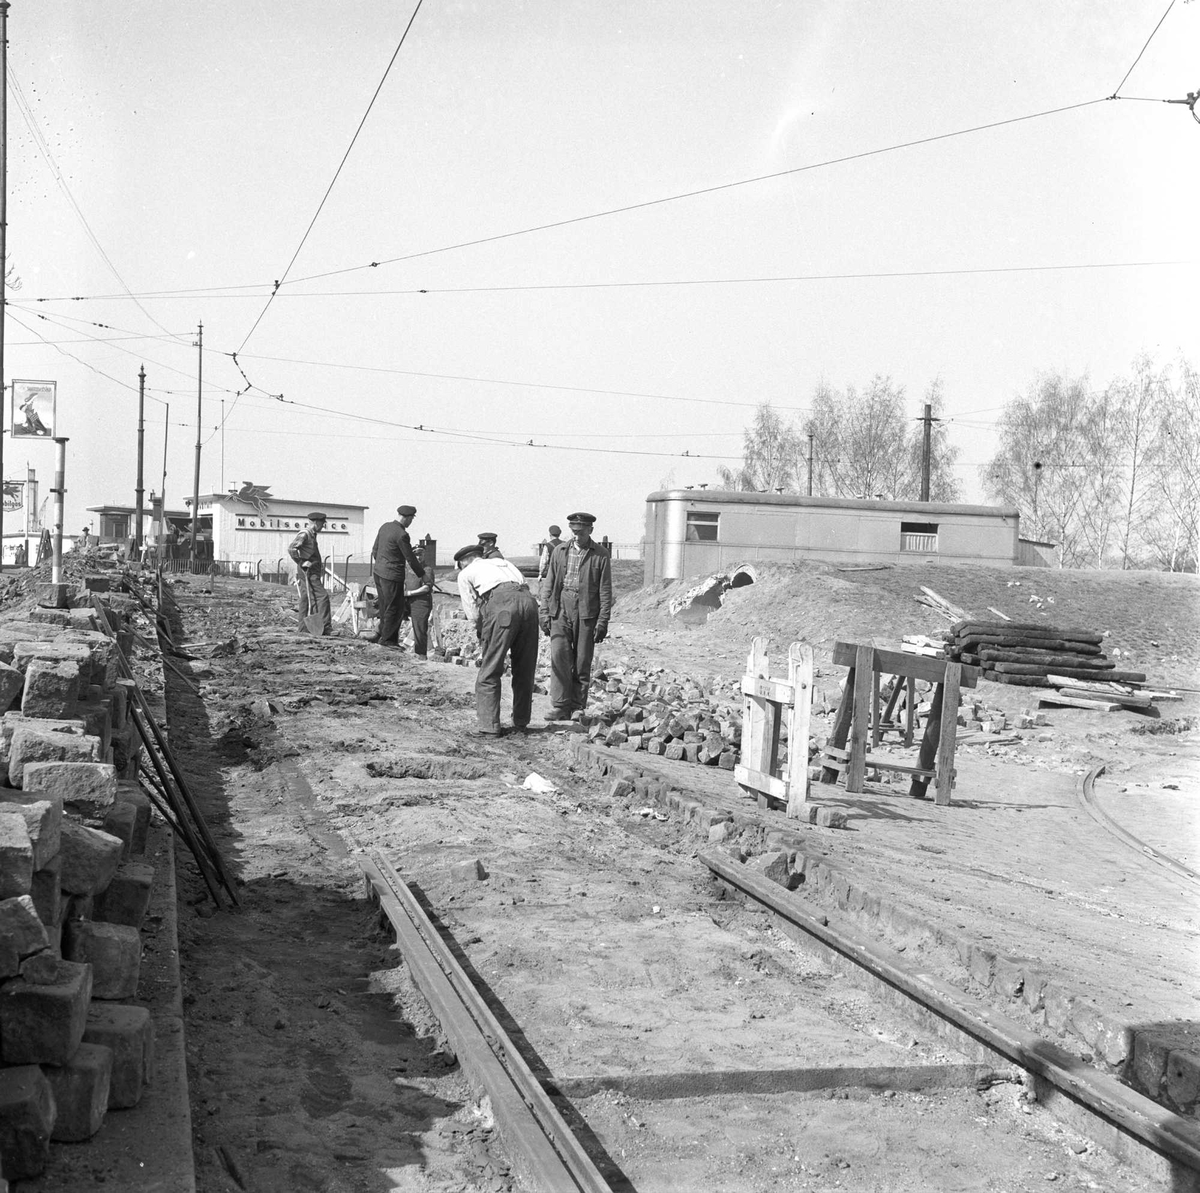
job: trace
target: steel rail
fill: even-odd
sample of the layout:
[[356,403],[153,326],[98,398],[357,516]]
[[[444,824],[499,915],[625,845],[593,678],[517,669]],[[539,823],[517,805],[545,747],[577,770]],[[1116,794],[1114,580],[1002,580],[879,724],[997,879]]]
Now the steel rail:
[[1106,771],[1106,764],[1100,764],[1088,772],[1082,779],[1078,793],[1080,802],[1086,812],[1107,832],[1144,857],[1172,871],[1176,876],[1200,883],[1200,873],[1143,841],[1117,823],[1098,803],[1094,791],[1095,780]]
[[530,1068],[397,871],[375,851],[355,856],[371,889],[394,928],[401,949],[417,985],[427,999],[452,1044],[461,1064],[489,1096],[499,1129],[514,1159],[534,1188],[552,1193],[611,1193],[611,1187],[569,1127],[542,1084]]
[[899,953],[860,938],[846,927],[832,927],[811,915],[799,898],[762,875],[750,871],[727,855],[708,850],[699,852],[699,859],[709,870],[831,950],[971,1038],[1043,1080],[1085,1110],[1173,1163],[1200,1174],[1200,1124],[1171,1112],[1107,1074],[1086,1065],[1076,1057],[932,975],[914,973],[902,965]]

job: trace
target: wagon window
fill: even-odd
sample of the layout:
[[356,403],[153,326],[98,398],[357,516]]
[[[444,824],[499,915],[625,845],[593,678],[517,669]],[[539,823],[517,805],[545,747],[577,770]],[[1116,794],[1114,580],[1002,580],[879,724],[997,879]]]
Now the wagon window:
[[719,513],[713,513],[690,510],[687,514],[686,537],[687,541],[717,541],[718,533]]
[[902,522],[900,527],[901,537],[901,551],[926,553],[938,551],[938,524],[934,523],[912,522]]

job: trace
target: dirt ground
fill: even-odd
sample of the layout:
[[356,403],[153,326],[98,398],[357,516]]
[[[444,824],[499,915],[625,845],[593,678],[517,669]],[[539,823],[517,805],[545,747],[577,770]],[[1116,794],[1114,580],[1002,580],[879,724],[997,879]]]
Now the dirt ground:
[[[199,645],[168,674],[171,738],[241,881],[241,909],[216,913],[181,853],[181,939],[196,1161],[200,1190],[502,1190],[517,1187],[486,1104],[476,1100],[365,900],[353,850],[380,850],[416,888],[517,1023],[548,1074],[575,1081],[616,1073],[698,1073],[827,1064],[947,1064],[962,1061],[818,967],[747,907],[720,898],[678,825],[643,813],[573,767],[565,732],[487,742],[471,739],[473,670],[381,651],[345,636],[320,641],[294,636],[290,589],[232,581],[179,583],[177,641]],[[1166,957],[1179,948],[1195,954],[1196,902],[1092,834],[1082,863],[1076,842],[1089,832],[1073,798],[1080,774],[1103,761],[1111,768],[1099,795],[1146,840],[1195,865],[1198,733],[1138,734],[1145,716],[1061,710],[1015,746],[961,751],[959,794],[976,791],[970,824],[1010,823],[1011,851],[984,874],[968,872],[921,818],[934,812],[883,788],[855,807],[853,832],[820,836],[820,848],[905,891],[916,907],[951,904],[960,920],[1019,952],[1024,923],[1053,921],[1063,966],[1153,1014],[1200,1017]],[[644,1100],[606,1089],[575,1100],[578,1112],[613,1166],[614,1187],[642,1189],[1045,1189],[1141,1189],[1142,1183],[1003,1084],[924,1095],[851,1091]],[[639,592],[634,568],[619,569],[623,596],[598,665],[658,668],[719,683],[740,676],[751,636],[765,632],[775,649],[806,635],[825,661],[817,695],[832,706],[841,672],[826,662],[834,639],[888,643],[947,624],[912,599],[920,582],[977,613],[992,604],[1016,617],[1035,595],[1049,620],[1095,625],[1155,682],[1200,687],[1200,618],[1194,577],[1006,570],[1000,578],[950,569],[845,573],[816,567],[762,570],[758,584],[733,592],[705,626],[681,627],[664,613],[671,590]],[[1022,809],[1054,808],[1055,840],[1023,837]],[[1163,905],[1153,923],[1121,906],[1130,880]],[[987,703],[1015,711],[1032,703],[1029,691],[986,684]],[[455,883],[450,864],[478,858],[487,878]],[[1102,956],[1120,914],[1119,943],[1133,969]],[[1163,716],[1195,718],[1198,700],[1191,693]],[[733,782],[708,768],[685,768],[695,782]],[[557,788],[541,795],[522,786],[534,772]]]

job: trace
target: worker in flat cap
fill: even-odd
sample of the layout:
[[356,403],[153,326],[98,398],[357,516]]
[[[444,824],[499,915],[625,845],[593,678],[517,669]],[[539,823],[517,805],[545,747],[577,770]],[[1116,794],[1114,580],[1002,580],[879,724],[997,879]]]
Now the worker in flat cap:
[[492,532],[484,532],[477,536],[483,558],[505,558],[499,550],[497,546],[497,535]]
[[419,544],[414,547],[415,558],[423,570],[410,580],[406,577],[405,597],[412,628],[414,658],[423,662],[427,659],[428,645],[428,630],[433,604],[433,592],[436,585],[436,577],[434,571],[428,564],[425,547]]
[[324,513],[317,511],[308,514],[305,527],[297,533],[289,545],[287,553],[297,566],[299,595],[298,614],[298,632],[306,632],[306,619],[311,611],[320,615],[323,625],[322,636],[329,636],[333,630],[329,596],[323,584],[324,570],[322,557],[317,544],[317,536],[324,528],[327,519]]
[[419,585],[424,569],[414,551],[408,529],[418,512],[412,505],[402,505],[397,508],[397,518],[380,527],[371,550],[371,568],[376,587],[379,619],[377,631],[369,640],[385,648],[399,649],[399,632],[407,611],[405,592],[407,567],[414,578],[414,586]]
[[540,543],[538,549],[539,567],[538,576],[539,584],[544,578],[548,570],[550,557],[554,548],[562,542],[561,529],[558,525],[551,524],[548,529],[548,537]]
[[606,637],[612,606],[611,561],[607,551],[592,539],[591,532],[596,520],[593,514],[578,512],[567,517],[571,539],[560,543],[552,552],[547,573],[541,584],[539,621],[542,632],[550,637],[551,685],[550,720],[565,720],[587,706],[594,649]]
[[503,732],[500,721],[501,683],[506,657],[511,658],[512,722],[514,730],[527,733],[531,716],[534,679],[538,650],[538,605],[520,570],[502,557],[484,558],[479,542],[460,549],[454,556],[461,602],[467,618],[476,628],[482,654],[475,687],[477,727],[469,732],[476,736],[500,736]]

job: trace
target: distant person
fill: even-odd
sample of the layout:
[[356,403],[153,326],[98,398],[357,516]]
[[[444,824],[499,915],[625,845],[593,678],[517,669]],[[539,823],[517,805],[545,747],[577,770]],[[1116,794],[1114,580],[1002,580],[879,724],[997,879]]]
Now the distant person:
[[562,543],[561,528],[556,525],[550,525],[548,529],[548,538],[539,545],[539,565],[538,576],[539,582],[544,578],[548,570],[550,558],[554,548]]
[[84,527],[77,544],[80,550],[87,550],[90,545],[90,531],[89,527]]
[[500,736],[503,732],[500,722],[501,682],[506,658],[511,658],[512,716],[514,730],[525,733],[529,725],[538,648],[538,606],[520,571],[504,558],[484,558],[479,542],[460,549],[455,555],[460,596],[467,619],[475,626],[482,653],[475,689],[477,724],[471,733],[476,736]]
[[590,537],[596,519],[592,514],[578,512],[568,516],[568,527],[573,539],[559,544],[552,552],[549,567],[541,588],[540,627],[550,639],[551,680],[551,720],[565,720],[586,707],[589,694],[594,647],[606,639],[612,604],[611,561],[608,553]]
[[28,556],[28,549],[25,541],[18,544],[14,554],[14,566],[23,568],[27,566]]
[[304,621],[311,611],[321,616],[323,624],[322,636],[329,636],[332,632],[332,621],[330,599],[323,582],[324,564],[317,543],[317,536],[324,528],[327,519],[325,513],[313,512],[307,516],[306,527],[295,536],[288,547],[288,555],[297,564],[299,594],[298,617],[298,632],[308,632]]
[[424,546],[417,545],[413,550],[421,570],[414,577],[415,587],[405,589],[404,595],[406,599],[414,638],[414,657],[420,660],[427,659],[428,643],[428,630],[433,602],[433,592],[436,580],[433,569],[426,566],[426,555]]
[[485,532],[477,536],[483,558],[498,558],[503,559],[504,557],[497,547],[497,534],[490,532]]
[[405,593],[405,570],[407,565],[415,578],[422,575],[423,569],[413,550],[408,529],[418,512],[412,505],[402,505],[397,508],[397,519],[384,524],[379,530],[371,550],[371,566],[376,588],[379,620],[377,632],[367,640],[386,648],[399,648],[399,631],[407,613]]

